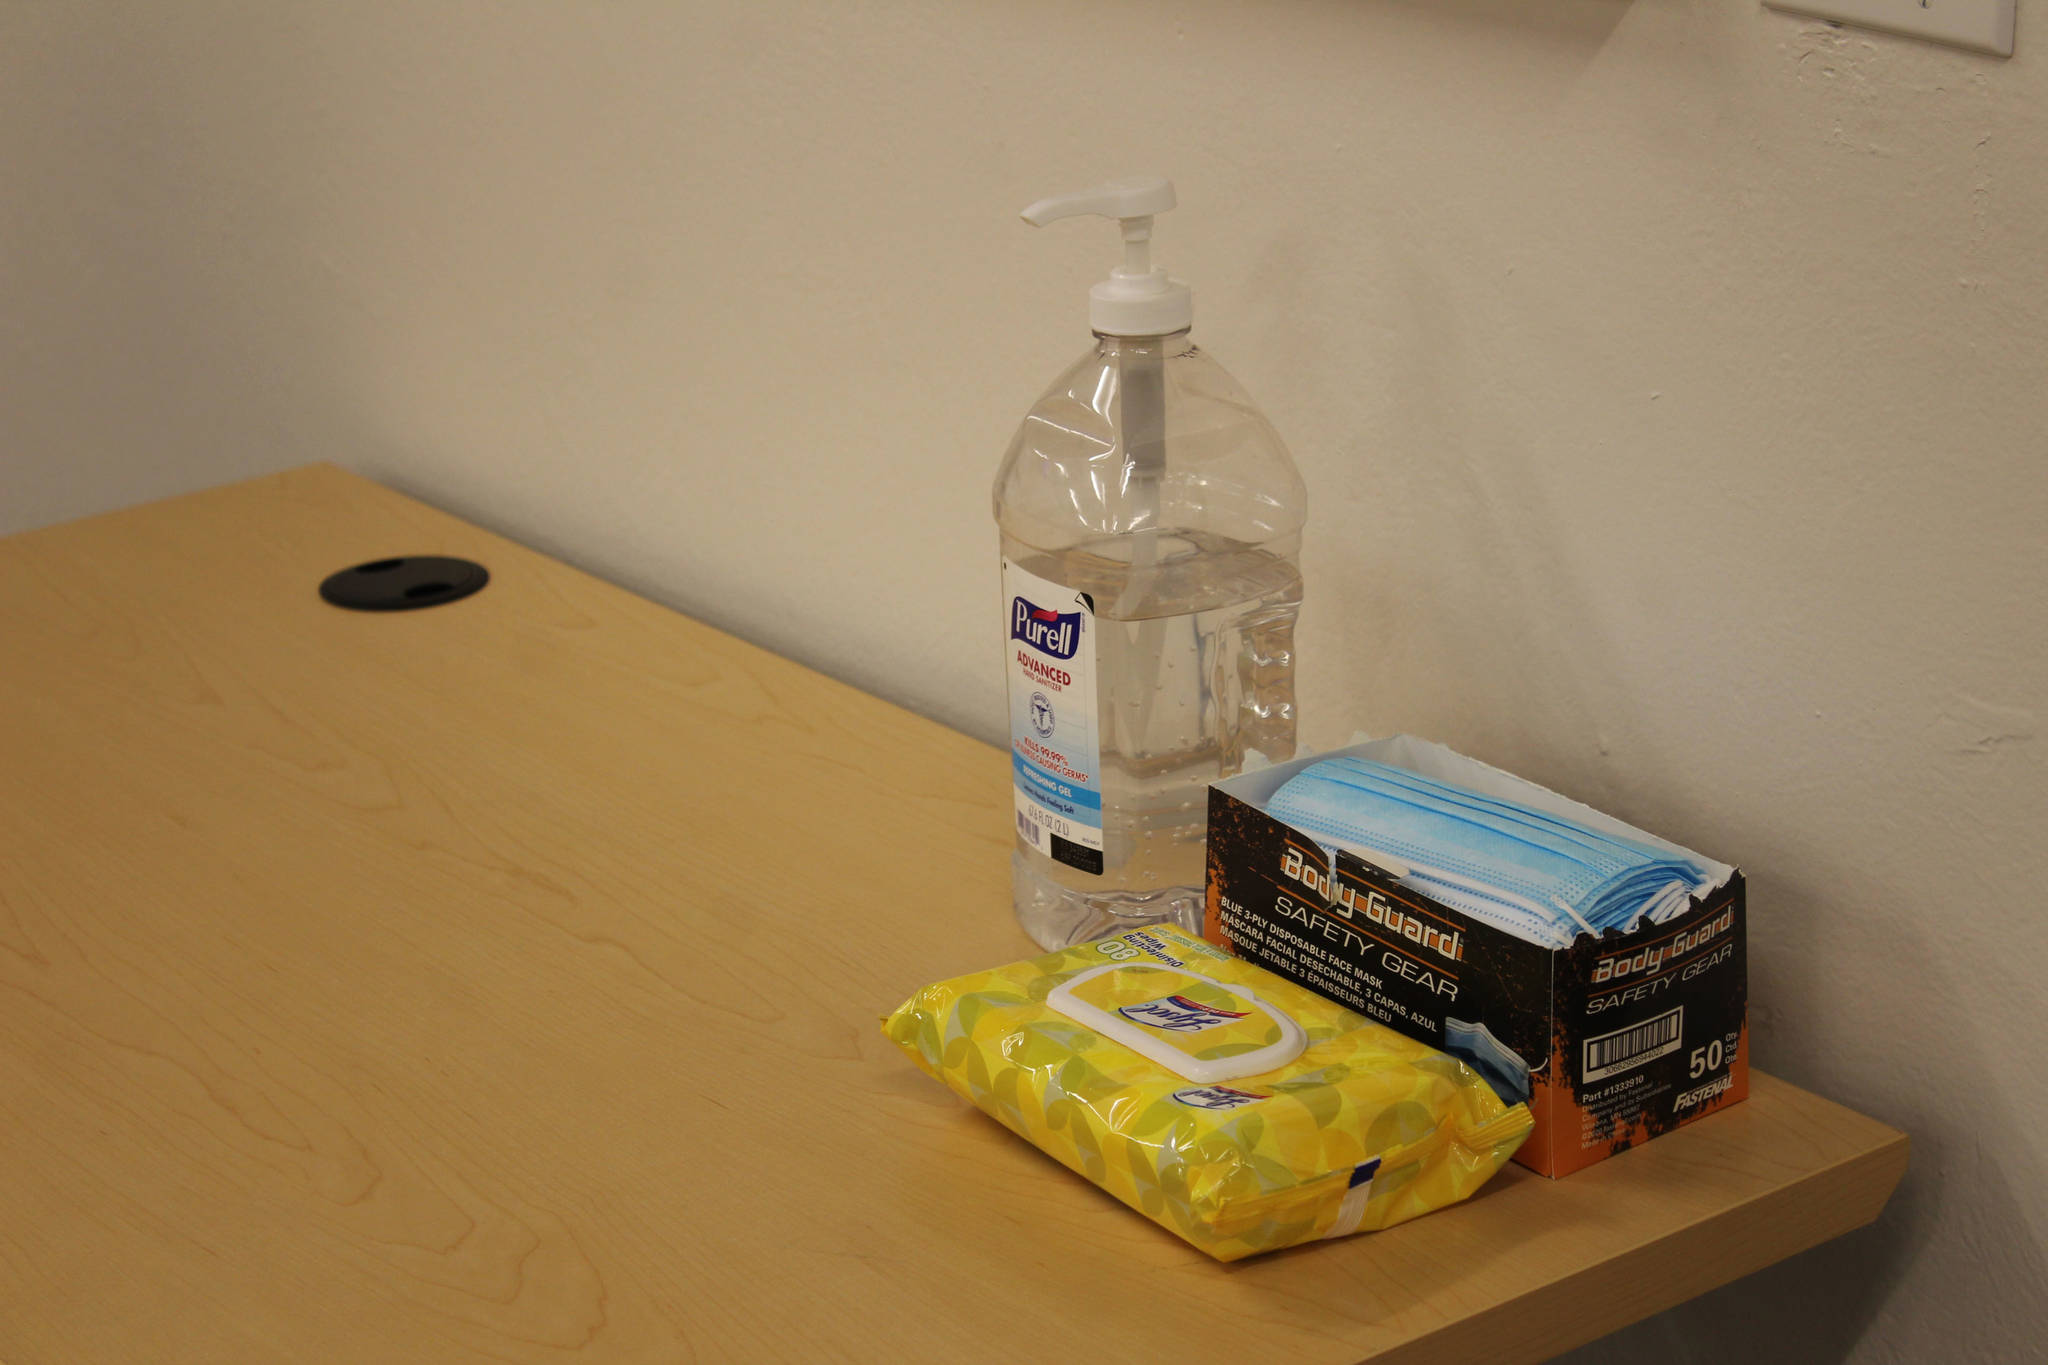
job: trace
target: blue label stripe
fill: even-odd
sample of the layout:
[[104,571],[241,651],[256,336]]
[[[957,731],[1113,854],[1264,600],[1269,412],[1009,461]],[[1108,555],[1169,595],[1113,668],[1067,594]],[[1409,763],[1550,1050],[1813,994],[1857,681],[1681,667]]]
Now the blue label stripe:
[[1013,750],[1013,767],[1016,781],[1028,795],[1061,814],[1080,817],[1085,823],[1099,826],[1101,822],[1102,799],[1099,792],[1055,778]]

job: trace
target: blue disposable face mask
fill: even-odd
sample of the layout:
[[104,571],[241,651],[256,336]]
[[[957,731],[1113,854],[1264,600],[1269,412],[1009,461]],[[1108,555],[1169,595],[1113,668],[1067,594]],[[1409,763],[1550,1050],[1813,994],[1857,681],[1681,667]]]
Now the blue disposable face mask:
[[1578,933],[1628,928],[1645,916],[1658,921],[1682,911],[1711,878],[1707,865],[1674,852],[1603,833],[1571,820],[1369,760],[1343,756],[1311,765],[1286,783],[1268,805],[1272,814],[1332,845],[1350,849],[1400,875],[1404,883],[1442,903],[1538,943],[1566,947]]
[[1452,1018],[1445,1018],[1443,1050],[1463,1060],[1482,1076],[1505,1102],[1511,1104],[1528,1100],[1532,1092],[1529,1065],[1523,1058],[1496,1038],[1483,1022],[1471,1023]]

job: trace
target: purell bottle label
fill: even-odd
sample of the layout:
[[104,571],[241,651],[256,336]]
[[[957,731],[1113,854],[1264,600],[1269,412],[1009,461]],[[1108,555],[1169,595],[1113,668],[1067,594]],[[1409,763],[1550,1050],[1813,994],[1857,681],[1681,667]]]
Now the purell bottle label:
[[1022,840],[1039,852],[1066,865],[1098,876],[1103,872],[1102,796],[1096,704],[1095,614],[1086,595],[1037,576],[1006,560],[1002,574],[1009,629],[1006,641],[1017,832]]

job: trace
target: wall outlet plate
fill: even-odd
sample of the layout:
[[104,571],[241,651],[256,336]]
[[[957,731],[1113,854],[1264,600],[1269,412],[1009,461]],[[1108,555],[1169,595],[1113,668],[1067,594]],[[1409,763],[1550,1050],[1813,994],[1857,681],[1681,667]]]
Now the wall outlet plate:
[[1900,33],[2005,56],[2013,53],[2016,0],[1763,0],[1768,7],[1832,21]]

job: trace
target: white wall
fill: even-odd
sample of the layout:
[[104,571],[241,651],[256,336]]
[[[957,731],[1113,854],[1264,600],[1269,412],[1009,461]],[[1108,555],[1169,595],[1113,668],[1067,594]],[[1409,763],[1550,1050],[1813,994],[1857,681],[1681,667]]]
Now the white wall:
[[1103,232],[1072,224],[1034,234],[1012,216],[1028,197],[1134,169],[1176,175],[1185,207],[1162,225],[1160,255],[1198,286],[1198,334],[1260,397],[1295,446],[1313,496],[1303,686],[1309,740],[1402,728],[1438,737],[1747,866],[1754,881],[1753,1001],[1758,1062],[1912,1131],[1915,1167],[1881,1225],[1587,1350],[1580,1359],[2018,1360],[2048,1331],[2042,1024],[2045,600],[2048,37],[2030,3],[2009,63],[1798,20],[1736,0],[1387,0],[1147,3],[280,3],[0,7],[0,530],[22,528],[315,458],[339,460],[990,739],[1001,729],[989,475],[1019,413],[1083,342],[1082,290],[1107,258]]

